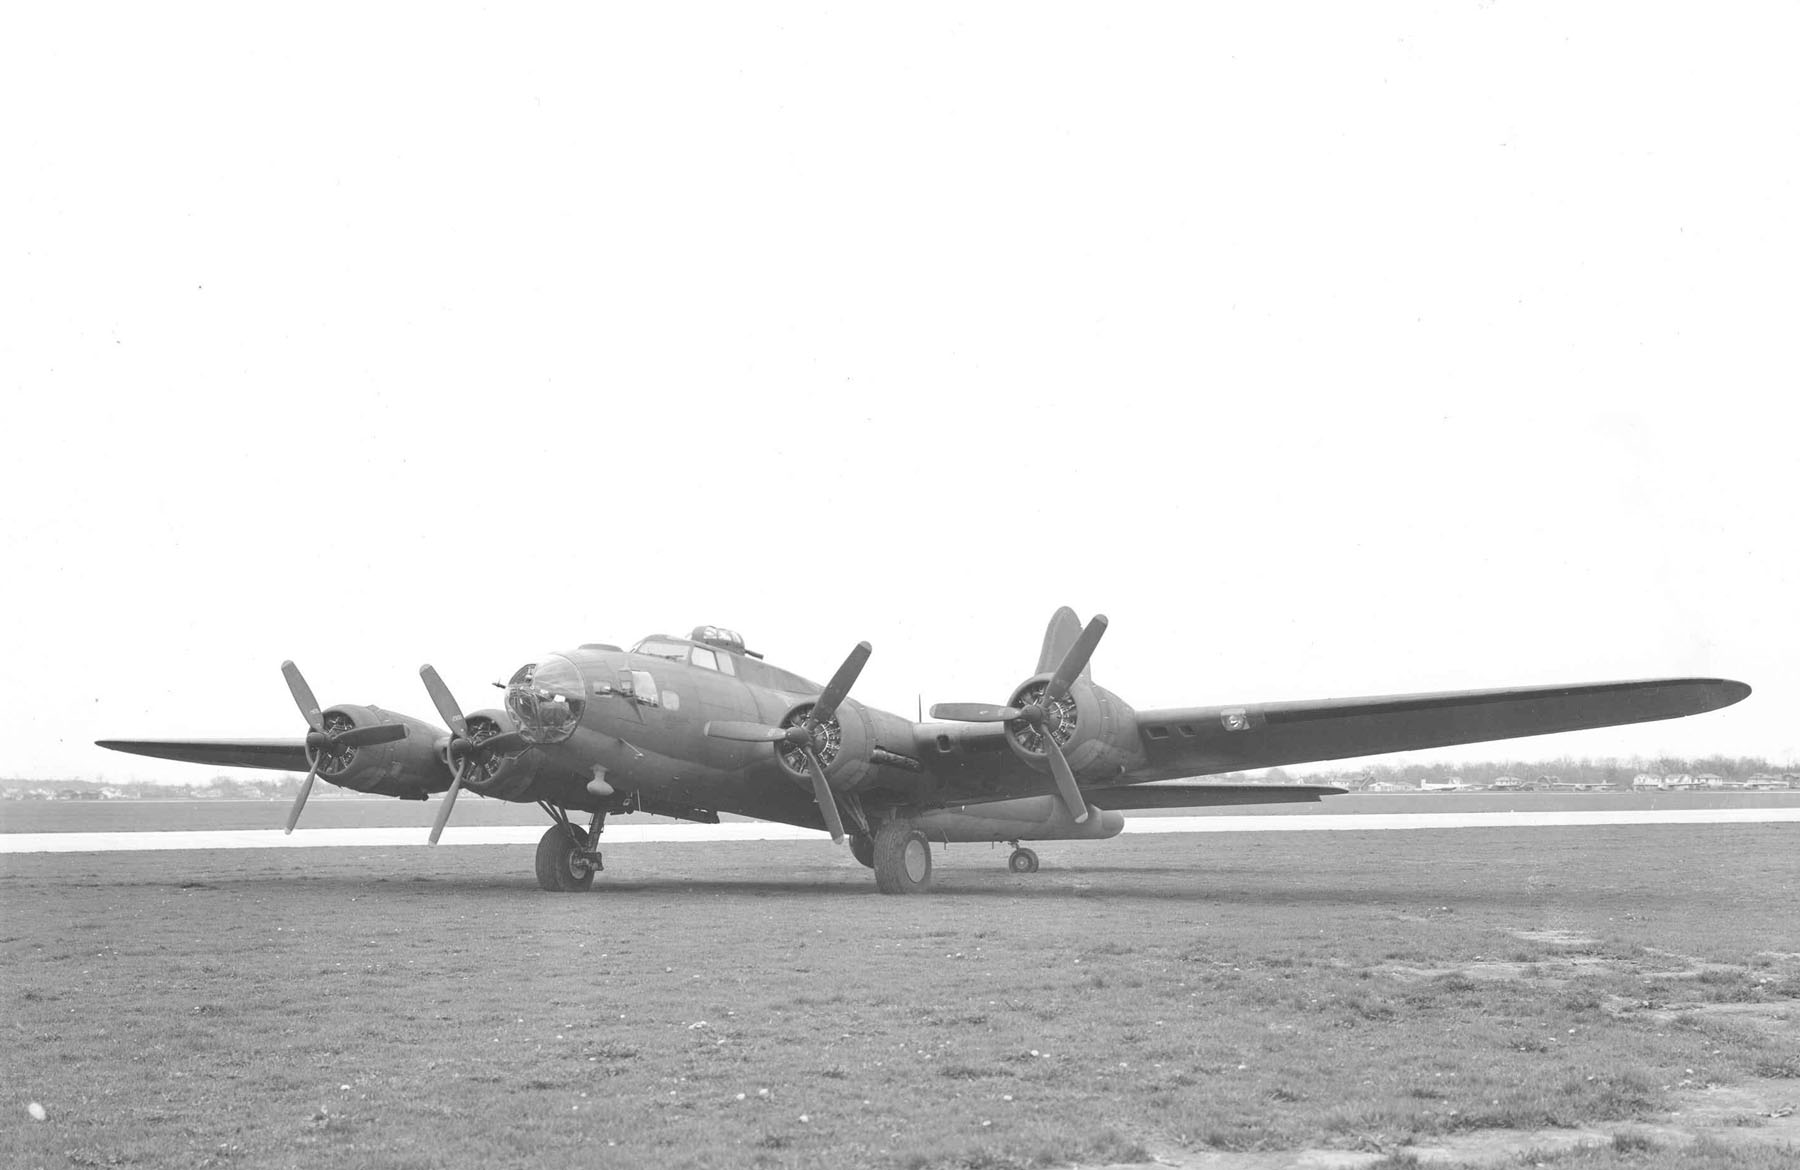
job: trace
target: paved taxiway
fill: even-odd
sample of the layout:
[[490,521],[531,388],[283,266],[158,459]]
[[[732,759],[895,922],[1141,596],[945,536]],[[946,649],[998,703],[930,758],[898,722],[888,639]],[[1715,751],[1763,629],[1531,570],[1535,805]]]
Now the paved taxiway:
[[[1800,822],[1800,808],[1719,808],[1713,809],[1559,810],[1496,812],[1371,814],[1350,816],[1173,816],[1127,819],[1125,834],[1356,831],[1632,825],[1671,825]],[[290,836],[278,830],[24,833],[0,835],[0,854],[339,847],[425,846],[425,831],[419,827],[298,830]],[[680,824],[620,825],[606,830],[604,843],[756,841],[822,839],[822,832],[773,823],[736,822],[713,825]],[[544,832],[540,826],[451,826],[441,845],[534,845]]]

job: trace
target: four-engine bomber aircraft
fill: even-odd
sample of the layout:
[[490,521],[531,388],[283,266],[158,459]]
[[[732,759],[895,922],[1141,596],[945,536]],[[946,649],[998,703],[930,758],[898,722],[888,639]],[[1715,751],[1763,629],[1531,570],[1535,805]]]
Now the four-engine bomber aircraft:
[[[537,802],[554,822],[537,847],[536,874],[545,891],[587,890],[602,867],[598,843],[608,813],[643,812],[715,824],[722,812],[826,830],[872,870],[883,894],[924,892],[932,876],[931,842],[1009,842],[1013,872],[1034,872],[1038,859],[1021,841],[1110,838],[1122,831],[1122,810],[1309,801],[1344,792],[1332,787],[1157,782],[1265,767],[1666,719],[1720,709],[1749,695],[1748,685],[1723,679],[1673,679],[1139,711],[1093,681],[1088,663],[1108,623],[1097,615],[1085,627],[1064,607],[1051,618],[1035,673],[1002,705],[939,703],[920,724],[859,703],[848,695],[871,653],[868,642],[857,645],[825,687],[764,662],[732,631],[702,625],[687,638],[651,636],[630,649],[594,643],[521,667],[506,686],[505,709],[464,713],[431,665],[420,672],[432,702],[451,731],[370,705],[321,707],[292,661],[281,668],[310,730],[303,738],[276,740],[102,740],[102,748],[214,765],[307,771],[286,827],[292,832],[316,777],[361,792],[419,800],[444,792],[429,840],[436,844],[461,789],[512,802]],[[592,815],[585,830],[570,819],[577,811]]]

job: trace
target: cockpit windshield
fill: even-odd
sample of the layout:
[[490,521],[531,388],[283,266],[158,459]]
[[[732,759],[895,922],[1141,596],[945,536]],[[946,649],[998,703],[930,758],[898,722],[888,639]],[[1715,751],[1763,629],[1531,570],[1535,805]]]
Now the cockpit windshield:
[[633,649],[634,653],[650,656],[665,658],[681,662],[688,661],[690,647],[688,643],[653,636],[640,641]]
[[580,720],[586,701],[586,684],[573,662],[561,656],[553,656],[535,666],[523,669],[514,676],[507,692],[506,705],[520,732],[531,742],[541,744],[560,742],[572,735]]

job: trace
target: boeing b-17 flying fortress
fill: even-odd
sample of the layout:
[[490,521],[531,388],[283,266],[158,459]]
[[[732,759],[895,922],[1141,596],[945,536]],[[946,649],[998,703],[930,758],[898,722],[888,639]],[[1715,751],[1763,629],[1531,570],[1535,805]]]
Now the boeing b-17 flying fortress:
[[931,723],[911,721],[856,701],[850,694],[872,651],[867,642],[856,645],[824,687],[765,661],[730,630],[701,625],[686,638],[654,635],[629,648],[589,643],[520,667],[506,685],[505,707],[465,713],[431,665],[419,672],[445,728],[371,705],[321,705],[292,661],[281,668],[308,727],[304,737],[269,740],[101,740],[104,748],[196,763],[307,772],[287,825],[293,830],[316,777],[354,791],[417,800],[443,793],[430,839],[437,842],[463,789],[504,801],[539,804],[553,822],[537,848],[536,874],[545,891],[588,890],[601,866],[600,839],[607,815],[643,812],[713,824],[723,812],[827,831],[872,870],[881,893],[923,893],[932,883],[932,842],[1010,842],[1013,871],[1035,872],[1038,858],[1020,842],[1115,837],[1128,810],[1321,800],[1341,788],[1170,782],[1225,772],[1667,719],[1723,708],[1749,695],[1748,685],[1724,679],[1684,678],[1137,711],[1092,678],[1090,661],[1108,625],[1101,615],[1084,625],[1066,606],[1051,618],[1034,672],[1002,704],[952,703],[933,706]]

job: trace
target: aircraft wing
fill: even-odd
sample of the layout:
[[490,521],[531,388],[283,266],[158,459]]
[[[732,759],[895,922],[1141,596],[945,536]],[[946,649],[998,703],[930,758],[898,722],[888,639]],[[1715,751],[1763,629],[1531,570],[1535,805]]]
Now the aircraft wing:
[[1120,787],[1083,789],[1082,794],[1089,803],[1100,809],[1117,810],[1206,807],[1227,805],[1319,802],[1323,797],[1346,794],[1346,789],[1329,786],[1181,783],[1167,782]]
[[1139,733],[1149,764],[1131,772],[1135,781],[1184,777],[1537,735],[1681,717],[1725,707],[1747,697],[1751,687],[1733,680],[1690,678],[1540,686],[1472,691],[1140,711],[1137,716]]
[[96,746],[139,755],[210,765],[307,772],[309,768],[304,739],[219,740],[96,740]]

